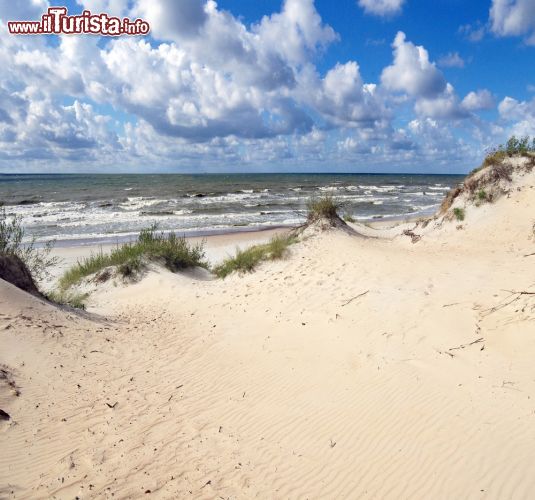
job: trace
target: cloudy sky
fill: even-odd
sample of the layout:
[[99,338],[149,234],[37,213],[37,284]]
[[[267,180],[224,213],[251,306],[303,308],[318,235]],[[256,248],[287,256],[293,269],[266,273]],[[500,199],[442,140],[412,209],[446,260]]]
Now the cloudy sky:
[[480,162],[486,149],[511,135],[535,134],[535,0],[285,0],[219,0],[73,0],[64,4],[72,15],[83,10],[147,19],[152,29],[149,37],[43,36],[15,36],[7,33],[8,20],[37,20],[49,5],[47,0],[0,0],[0,172],[158,172],[277,171],[466,172]]

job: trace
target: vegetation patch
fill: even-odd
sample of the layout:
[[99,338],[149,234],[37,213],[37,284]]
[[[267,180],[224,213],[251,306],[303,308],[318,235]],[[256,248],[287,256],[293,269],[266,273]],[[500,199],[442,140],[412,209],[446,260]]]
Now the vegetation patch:
[[328,195],[317,198],[312,198],[307,204],[307,218],[308,224],[322,219],[326,219],[330,221],[339,220],[338,211],[340,205],[332,196]]
[[509,139],[506,143],[500,145],[495,148],[490,150],[481,165],[470,173],[469,175],[473,174],[486,167],[493,165],[497,165],[503,162],[506,158],[516,156],[532,157],[535,152],[535,136],[530,140],[530,136],[526,136],[519,138],[513,135]]
[[66,271],[59,281],[60,290],[65,290],[78,283],[84,278],[101,271],[108,267],[113,266],[117,267],[117,272],[124,277],[132,277],[142,269],[145,261],[153,261],[162,262],[164,266],[173,272],[192,267],[209,267],[204,259],[204,244],[192,245],[188,244],[184,237],[180,237],[173,233],[167,235],[157,231],[157,227],[153,224],[150,228],[142,230],[135,242],[119,245],[109,253],[98,252],[83,259],[70,269]]
[[262,262],[268,260],[276,260],[284,257],[289,246],[297,242],[298,238],[293,234],[288,235],[279,235],[275,236],[267,243],[253,246],[244,250],[237,249],[235,256],[230,257],[217,266],[213,270],[214,274],[220,278],[224,278],[234,272],[244,273],[253,271]]
[[476,200],[476,206],[480,206],[482,204],[487,202],[491,202],[493,198],[492,194],[488,192],[484,189],[480,189],[477,192],[475,196]]
[[465,211],[463,208],[455,207],[453,211],[454,215],[458,221],[464,221],[465,217]]
[[27,239],[22,223],[22,216],[8,216],[4,207],[0,208],[0,255],[13,255],[19,258],[24,264],[31,274],[33,280],[40,280],[49,275],[49,268],[57,264],[58,258],[49,256],[54,244],[54,241],[47,242],[43,248],[37,248],[35,237]]
[[46,294],[46,298],[51,301],[57,304],[63,305],[67,305],[71,307],[84,310],[86,309],[85,302],[90,294],[86,293],[78,293],[70,291],[62,290],[55,290]]
[[[479,203],[492,201],[505,189],[499,184],[511,182],[515,167],[510,163],[504,161],[508,158],[518,156],[530,159],[521,167],[529,171],[535,167],[535,136],[530,140],[529,136],[519,138],[512,136],[507,142],[489,151],[482,164],[467,175],[463,183],[450,191],[442,202],[439,214],[443,214],[450,209],[455,199],[463,193],[467,193]],[[494,190],[485,189],[494,186]]]
[[349,214],[344,214],[343,219],[345,222],[354,223],[357,221]]

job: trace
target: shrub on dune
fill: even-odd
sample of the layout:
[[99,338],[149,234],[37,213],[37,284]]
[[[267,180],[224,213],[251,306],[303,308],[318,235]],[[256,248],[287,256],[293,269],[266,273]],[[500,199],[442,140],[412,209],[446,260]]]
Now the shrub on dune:
[[0,255],[13,255],[17,257],[22,261],[29,271],[34,280],[39,280],[49,275],[49,269],[58,263],[58,259],[50,256],[54,241],[47,242],[42,248],[36,248],[36,241],[35,237],[27,238],[22,222],[22,217],[16,215],[9,218],[4,207],[0,208]]
[[501,164],[506,158],[516,156],[532,157],[535,153],[535,137],[530,141],[529,135],[519,138],[513,135],[508,140],[506,144],[502,144],[495,148],[490,150],[483,162],[481,166],[472,171],[469,175],[470,175],[488,166]]

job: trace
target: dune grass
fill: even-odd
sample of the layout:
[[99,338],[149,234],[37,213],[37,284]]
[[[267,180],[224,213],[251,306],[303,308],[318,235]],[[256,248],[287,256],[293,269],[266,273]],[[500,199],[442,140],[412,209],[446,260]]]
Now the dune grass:
[[207,268],[207,264],[204,260],[204,253],[203,244],[190,246],[184,237],[180,237],[173,233],[167,235],[157,232],[157,227],[153,226],[141,231],[136,241],[132,243],[126,243],[118,246],[109,253],[98,252],[81,260],[74,266],[65,272],[59,281],[59,290],[65,290],[78,283],[84,278],[95,273],[109,266],[116,266],[118,273],[125,277],[133,276],[142,269],[144,261],[160,261],[167,268],[173,272],[183,269],[197,266]]
[[65,290],[55,290],[46,294],[46,298],[52,302],[62,305],[67,305],[74,308],[86,310],[85,301],[88,298],[89,294],[85,293],[78,293]]
[[325,195],[325,196],[310,199],[307,204],[307,218],[308,222],[313,222],[323,218],[330,220],[337,219],[338,217],[338,209],[340,208],[340,204],[330,195]]
[[281,259],[286,254],[288,247],[298,241],[297,237],[292,234],[290,235],[276,235],[267,243],[253,246],[244,250],[237,249],[235,256],[228,258],[213,269],[214,274],[220,278],[224,278],[235,271],[240,273],[251,272],[263,261]]
[[345,222],[354,223],[357,221],[351,216],[353,215],[348,214],[344,214],[343,219]]

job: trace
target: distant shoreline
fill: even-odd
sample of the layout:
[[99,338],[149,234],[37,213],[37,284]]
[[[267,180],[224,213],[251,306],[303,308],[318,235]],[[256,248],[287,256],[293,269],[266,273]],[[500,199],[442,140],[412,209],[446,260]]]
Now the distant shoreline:
[[445,194],[461,180],[456,176],[384,175],[301,174],[163,175],[142,176],[130,175],[44,175],[0,176],[0,202],[4,202],[7,215],[20,217],[28,236],[35,235],[39,242],[55,240],[59,246],[80,246],[95,244],[122,243],[136,237],[142,229],[156,225],[159,230],[189,237],[206,237],[212,235],[262,231],[270,229],[293,227],[305,221],[307,204],[310,199],[326,195],[334,197],[340,206],[340,214],[363,223],[403,220],[432,214],[439,206]]
[[[186,232],[182,231],[164,230],[164,234],[173,232],[188,239],[210,238],[218,236],[223,237],[229,237],[247,234],[249,235],[260,234],[273,231],[283,231],[292,229],[298,227],[297,223],[289,225],[255,226],[218,229],[210,230],[194,230]],[[113,235],[91,238],[54,239],[54,246],[58,248],[64,248],[96,246],[102,245],[107,247],[136,240],[139,232],[122,235]],[[397,223],[412,222],[421,217],[431,216],[435,210],[414,214],[385,217],[379,217],[372,219],[354,219],[358,223],[366,224]],[[37,241],[35,246],[40,247],[45,245],[47,241]]]

